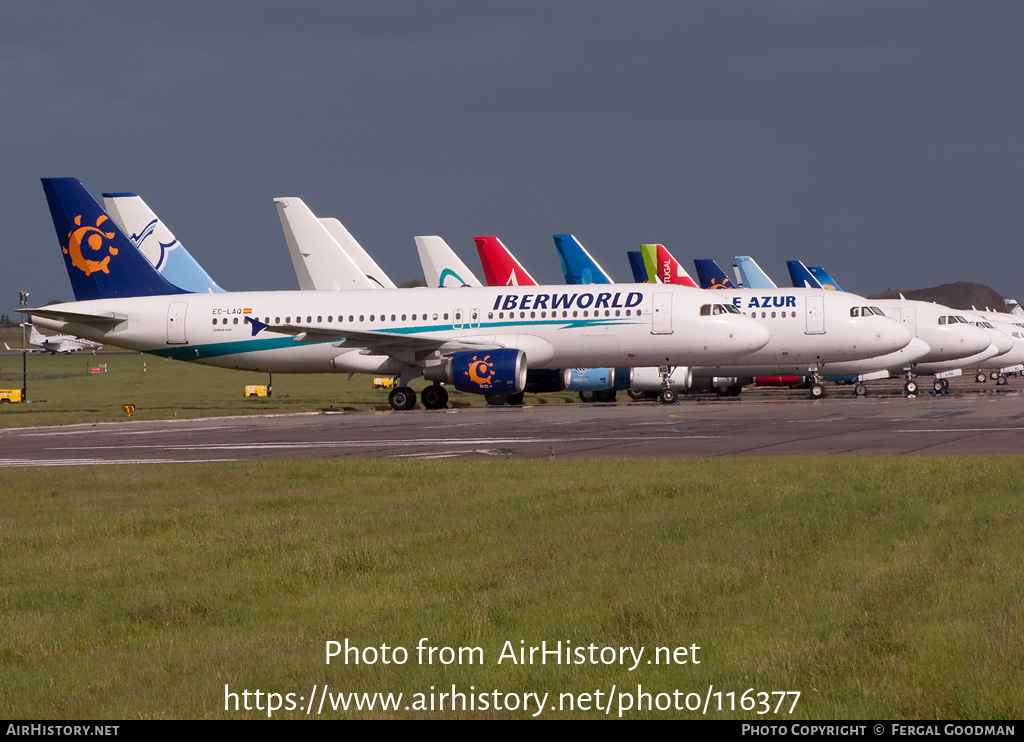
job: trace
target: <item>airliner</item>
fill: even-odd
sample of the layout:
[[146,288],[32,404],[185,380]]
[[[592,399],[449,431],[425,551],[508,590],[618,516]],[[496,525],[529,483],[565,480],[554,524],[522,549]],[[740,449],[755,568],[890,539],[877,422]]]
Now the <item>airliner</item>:
[[[46,336],[39,332],[36,326],[30,323],[23,323],[29,331],[28,343],[38,346],[41,350],[28,350],[32,353],[68,354],[81,351],[95,351],[103,347],[102,343],[94,342],[72,335],[54,335]],[[6,350],[16,350],[10,348],[5,342]]]
[[522,395],[530,372],[578,367],[686,366],[726,362],[764,347],[770,338],[767,329],[704,291],[672,286],[620,285],[607,289],[536,287],[469,287],[457,290],[425,288],[399,292],[374,290],[187,293],[162,278],[76,178],[46,178],[42,183],[77,302],[24,310],[43,327],[150,354],[226,368],[300,373],[335,372],[398,375],[401,381],[388,398],[393,410],[411,410],[417,399],[408,382],[420,376],[434,383],[424,390],[420,400],[429,410],[446,406],[445,382],[464,392],[488,395]]
[[[948,376],[957,374],[961,368],[977,365],[995,356],[1010,352],[1013,346],[1013,339],[992,327],[986,327],[980,319],[969,321],[962,312],[936,303],[905,299],[901,295],[900,299],[871,299],[872,307],[880,309],[892,318],[897,319],[919,339],[927,343],[929,350],[910,365],[891,363],[883,367],[891,376],[904,378],[904,392],[909,396],[919,392],[915,376],[936,374],[933,386],[934,391],[941,392],[948,390]],[[800,261],[786,261],[794,285],[825,289],[818,278]],[[862,379],[856,379],[855,394],[860,397],[867,393]],[[862,306],[859,312],[872,311],[868,306]],[[846,293],[833,284],[832,291]]]
[[[913,335],[898,322],[886,317],[882,311],[862,313],[859,308],[868,301],[853,294],[841,295],[820,290],[771,288],[758,290],[744,289],[724,289],[714,292],[735,309],[758,320],[771,330],[772,339],[760,350],[726,364],[702,365],[683,369],[633,368],[631,389],[642,392],[658,392],[662,402],[673,402],[679,389],[709,385],[721,394],[734,395],[740,393],[745,378],[791,376],[810,377],[810,396],[815,399],[824,395],[823,377],[837,367],[846,375],[853,369],[874,369],[877,357],[896,355],[903,360],[922,354],[925,349],[920,342],[910,346]],[[561,235],[562,242],[580,249],[560,250],[566,277],[606,274],[571,235]],[[722,284],[723,275],[716,281]]]

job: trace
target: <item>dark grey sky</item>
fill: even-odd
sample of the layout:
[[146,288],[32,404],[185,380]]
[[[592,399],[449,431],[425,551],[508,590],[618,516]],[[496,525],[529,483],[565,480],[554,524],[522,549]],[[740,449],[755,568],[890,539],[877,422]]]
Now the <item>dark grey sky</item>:
[[0,29],[0,195],[5,221],[0,309],[15,309],[19,288],[31,289],[33,303],[73,298],[38,178],[76,176],[94,193],[131,190],[140,193],[219,283],[229,290],[297,288],[272,197],[299,196],[319,215],[339,217],[397,282],[421,276],[412,236],[439,233],[478,271],[473,235],[497,234],[540,281],[562,283],[551,234],[572,231],[617,280],[630,280],[625,251],[642,242],[661,241],[691,270],[693,257],[714,257],[727,268],[736,254],[751,254],[780,284],[787,283],[786,258],[825,265],[846,289],[864,293],[971,279],[1023,300],[1024,6],[1018,2],[527,2],[270,2],[263,0],[164,3],[5,1]]

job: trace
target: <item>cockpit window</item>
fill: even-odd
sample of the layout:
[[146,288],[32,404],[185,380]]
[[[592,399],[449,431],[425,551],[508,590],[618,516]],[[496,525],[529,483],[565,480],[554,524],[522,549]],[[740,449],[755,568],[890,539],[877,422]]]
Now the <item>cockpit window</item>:
[[741,314],[740,310],[733,305],[729,304],[725,304],[724,307],[728,313],[733,314],[737,314],[737,315]]
[[878,316],[885,316],[883,311],[880,308],[876,307],[870,307],[872,313]]
[[700,316],[711,316],[711,305],[702,305],[700,309]]
[[962,316],[956,316],[955,318],[957,322],[965,324],[971,324]]
[[856,317],[860,316],[860,309],[857,307],[853,307],[850,311],[850,316],[852,317]]

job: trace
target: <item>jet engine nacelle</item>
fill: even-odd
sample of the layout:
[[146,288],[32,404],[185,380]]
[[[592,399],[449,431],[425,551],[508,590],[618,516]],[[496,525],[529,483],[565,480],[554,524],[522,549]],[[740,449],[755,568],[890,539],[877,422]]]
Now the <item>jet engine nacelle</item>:
[[451,384],[460,391],[481,394],[513,394],[525,391],[527,372],[526,354],[522,350],[506,348],[481,351],[463,351],[451,355],[448,363],[440,367],[424,370],[424,376],[430,380],[441,381]]
[[706,391],[718,389],[724,389],[743,384],[748,379],[741,379],[737,377],[698,377],[694,382],[692,388]]
[[624,368],[617,369],[613,368],[572,368],[570,372],[569,382],[566,388],[575,391],[601,391],[615,389],[625,389],[630,388],[632,369]]
[[[652,392],[661,391],[662,387],[661,375],[658,367],[633,368],[631,389],[635,391]],[[684,391],[690,389],[693,384],[692,368],[683,366],[674,367],[669,376],[670,387],[676,391]]]
[[546,369],[530,369],[527,373],[525,391],[532,393],[548,393],[564,391],[568,388],[571,374],[571,369],[554,370]]

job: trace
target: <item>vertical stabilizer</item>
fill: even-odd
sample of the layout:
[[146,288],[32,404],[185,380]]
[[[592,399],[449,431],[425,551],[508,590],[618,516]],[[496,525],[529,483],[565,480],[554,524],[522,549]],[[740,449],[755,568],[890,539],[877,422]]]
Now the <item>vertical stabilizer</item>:
[[754,259],[748,256],[738,256],[734,258],[735,262],[735,266],[738,271],[744,287],[758,289],[777,288],[776,284],[764,272],[759,266]]
[[496,236],[476,236],[475,240],[485,277],[488,286],[517,286],[538,285],[536,281],[520,262]]
[[109,298],[189,293],[170,283],[160,275],[124,232],[76,178],[43,178],[42,183],[75,296],[78,301]]
[[479,280],[443,239],[438,236],[415,236],[415,241],[426,281],[427,287],[452,287],[471,286],[478,287],[482,285]]
[[565,277],[566,283],[571,285],[590,284],[610,284],[615,283],[612,279],[574,236],[570,234],[559,234],[553,236]]

